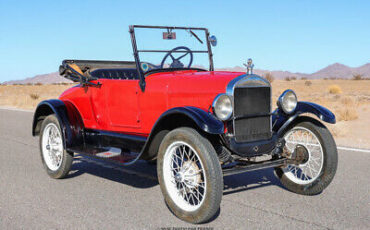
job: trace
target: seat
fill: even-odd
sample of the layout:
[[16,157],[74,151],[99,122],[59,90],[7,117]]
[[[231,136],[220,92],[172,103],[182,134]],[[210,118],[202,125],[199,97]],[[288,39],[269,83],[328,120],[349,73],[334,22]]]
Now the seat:
[[115,79],[122,80],[120,79],[127,80],[131,80],[138,79],[138,77],[137,70],[133,68],[118,68],[114,69],[97,69],[91,72],[90,75],[99,79],[103,78],[104,79]]

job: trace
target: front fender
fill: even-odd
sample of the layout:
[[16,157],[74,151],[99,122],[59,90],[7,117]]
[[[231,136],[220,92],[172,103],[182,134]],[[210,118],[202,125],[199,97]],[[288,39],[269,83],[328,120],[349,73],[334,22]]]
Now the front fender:
[[272,120],[273,126],[273,130],[279,134],[279,135],[283,133],[285,129],[297,119],[301,114],[306,113],[310,113],[315,115],[321,120],[329,123],[334,124],[336,123],[336,119],[334,114],[331,111],[324,107],[314,103],[301,101],[297,103],[296,111],[292,114],[288,115],[279,109],[276,109],[273,114]]
[[170,109],[163,113],[158,119],[154,125],[145,145],[142,150],[140,157],[143,159],[154,159],[158,153],[159,147],[163,139],[168,132],[176,128],[189,125],[193,125],[207,133],[212,134],[220,134],[224,133],[224,124],[210,113],[206,111],[199,108],[186,106],[188,107],[178,107]]
[[224,133],[224,124],[210,113],[206,111],[196,107],[187,106],[185,107],[179,107],[173,108],[163,113],[154,126],[154,127],[158,124],[165,120],[167,118],[173,115],[184,115],[192,120],[199,128],[207,133],[214,134],[220,134]]
[[40,102],[35,111],[33,120],[32,131],[32,135],[35,136],[39,134],[40,132],[42,122],[45,118],[47,116],[51,114],[55,114],[59,122],[63,136],[63,142],[65,148],[73,146],[83,144],[83,137],[82,139],[83,132],[83,123],[80,115],[78,111],[71,102],[64,102],[60,100],[56,99],[51,99]]

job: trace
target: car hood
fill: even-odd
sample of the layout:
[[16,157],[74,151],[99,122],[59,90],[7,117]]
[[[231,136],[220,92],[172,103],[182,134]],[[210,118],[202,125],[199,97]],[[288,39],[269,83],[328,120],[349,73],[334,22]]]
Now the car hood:
[[233,79],[246,73],[242,72],[237,72],[215,71],[207,71],[203,72],[191,71],[174,71],[172,72],[158,73],[147,76],[146,80],[147,82],[156,81],[167,82],[169,88],[170,86],[171,91],[175,90],[187,92],[201,92],[205,93],[208,92],[212,92],[225,93],[228,83]]
[[226,87],[231,80],[246,73],[242,72],[235,72],[213,71],[200,72],[192,71],[173,71],[175,72],[157,73],[147,76],[146,81],[146,90],[151,93],[157,89],[161,89],[165,91],[164,93],[168,96],[168,107],[193,106],[207,110],[210,106],[217,95],[221,93],[226,93]]

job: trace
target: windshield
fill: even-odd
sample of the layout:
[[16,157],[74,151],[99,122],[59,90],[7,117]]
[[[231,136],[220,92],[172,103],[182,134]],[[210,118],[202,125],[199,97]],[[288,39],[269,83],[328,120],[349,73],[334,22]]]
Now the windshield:
[[208,32],[206,28],[170,27],[139,26],[132,26],[130,29],[136,61],[138,62],[142,72],[145,73],[152,70],[171,69],[190,69],[192,68],[213,70],[213,65],[211,57],[211,49],[208,43],[207,34]]

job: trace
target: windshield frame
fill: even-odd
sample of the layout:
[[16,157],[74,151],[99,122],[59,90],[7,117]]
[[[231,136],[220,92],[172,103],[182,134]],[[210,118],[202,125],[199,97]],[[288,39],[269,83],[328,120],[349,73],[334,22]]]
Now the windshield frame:
[[[166,53],[170,51],[171,50],[138,50],[136,41],[135,32],[135,28],[159,29],[176,30],[183,30],[194,31],[192,30],[204,31],[206,39],[207,50],[196,50],[191,52],[198,53],[208,53],[209,63],[209,71],[214,71],[213,55],[210,42],[209,39],[210,34],[207,28],[193,27],[184,27],[164,26],[160,26],[140,25],[130,25],[129,27],[129,31],[131,38],[132,46],[137,70],[139,78],[140,78],[140,86],[143,92],[145,89],[145,76],[140,64],[140,60],[139,53],[150,52],[161,52]],[[171,71],[171,69],[166,69],[167,71]],[[190,70],[193,68],[187,68]]]

